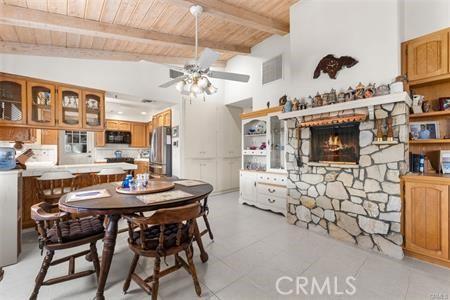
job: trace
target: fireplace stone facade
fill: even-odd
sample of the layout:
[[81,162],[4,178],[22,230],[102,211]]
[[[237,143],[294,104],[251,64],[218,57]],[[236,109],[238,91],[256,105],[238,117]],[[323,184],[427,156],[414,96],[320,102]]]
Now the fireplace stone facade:
[[[397,144],[379,144],[374,142],[376,133],[375,122],[370,120],[359,123],[360,132],[359,136],[360,156],[358,165],[309,162],[310,146],[310,128],[296,129],[296,119],[288,119],[288,144],[286,148],[288,177],[288,202],[287,221],[292,224],[331,236],[337,239],[353,243],[363,248],[377,251],[396,258],[403,258],[403,237],[401,233],[401,214],[402,204],[400,196],[400,177],[408,171],[408,144],[409,134],[408,121],[409,107],[403,102],[375,106],[375,117],[379,119],[386,118],[390,112],[393,119],[394,138]],[[303,121],[331,116],[367,113],[367,109],[359,108],[349,111],[344,111],[304,117]],[[301,166],[296,162],[301,160]],[[300,139],[296,137],[300,132]]]

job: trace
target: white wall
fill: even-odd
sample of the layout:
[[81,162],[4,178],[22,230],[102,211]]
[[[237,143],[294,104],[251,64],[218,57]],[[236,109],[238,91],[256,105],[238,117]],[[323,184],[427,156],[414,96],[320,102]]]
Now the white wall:
[[403,20],[403,41],[411,39],[445,28],[450,27],[450,0],[402,0],[402,7],[404,15],[402,16]]
[[[289,95],[293,97],[303,97],[328,91],[332,88],[338,90],[353,87],[359,82],[367,83],[374,82],[378,84],[389,83],[400,73],[400,53],[399,6],[397,0],[303,0],[298,2],[290,8],[291,81]],[[328,54],[333,54],[338,57],[346,55],[354,57],[360,62],[349,69],[344,69],[339,72],[336,80],[330,79],[327,74],[323,74],[317,79],[313,79],[313,73],[320,59]]]
[[[288,91],[288,87],[290,71],[289,34],[283,37],[274,35],[252,48],[251,55],[245,56],[238,55],[228,61],[226,71],[241,73],[250,75],[250,79],[249,83],[244,83],[228,81],[225,82],[225,104],[229,104],[237,102],[247,98],[253,98],[253,110],[265,108],[267,101],[270,101],[272,107],[278,105],[278,99]],[[275,81],[262,86],[262,63],[278,55],[283,54],[283,79]]]

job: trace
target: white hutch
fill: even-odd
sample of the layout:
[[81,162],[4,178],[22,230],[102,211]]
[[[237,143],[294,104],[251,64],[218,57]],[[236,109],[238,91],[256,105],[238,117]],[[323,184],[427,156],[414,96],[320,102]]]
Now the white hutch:
[[281,106],[269,109],[247,113],[241,115],[242,123],[242,164],[240,174],[240,193],[239,200],[241,204],[244,203],[286,215],[287,201],[287,179],[285,149],[287,141],[287,131],[286,122],[278,118],[281,113]]

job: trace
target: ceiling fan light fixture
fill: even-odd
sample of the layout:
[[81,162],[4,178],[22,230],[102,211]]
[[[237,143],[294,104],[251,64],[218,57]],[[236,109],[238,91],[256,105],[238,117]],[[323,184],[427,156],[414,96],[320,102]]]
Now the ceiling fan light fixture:
[[211,84],[207,87],[207,89],[209,93],[210,94],[214,94],[216,93],[218,89],[214,86]]
[[186,83],[183,79],[182,81],[178,82],[175,87],[176,87],[176,89],[180,92],[182,92],[185,88]]
[[210,83],[207,77],[203,76],[201,76],[197,83],[199,87],[203,88],[203,89],[207,88]]

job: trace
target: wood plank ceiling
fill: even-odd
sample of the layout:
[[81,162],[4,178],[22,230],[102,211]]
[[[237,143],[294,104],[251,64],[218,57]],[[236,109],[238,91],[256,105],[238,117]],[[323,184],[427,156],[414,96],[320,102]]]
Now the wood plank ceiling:
[[196,2],[206,9],[199,22],[199,34],[200,44],[215,49],[221,53],[219,65],[223,65],[229,59],[237,54],[249,53],[251,47],[273,34],[284,34],[288,32],[289,10],[293,0],[75,0],[0,0],[0,52],[101,59],[136,60],[144,59],[157,62],[182,63],[194,55],[194,44],[195,25],[194,18],[189,12],[189,6]]

